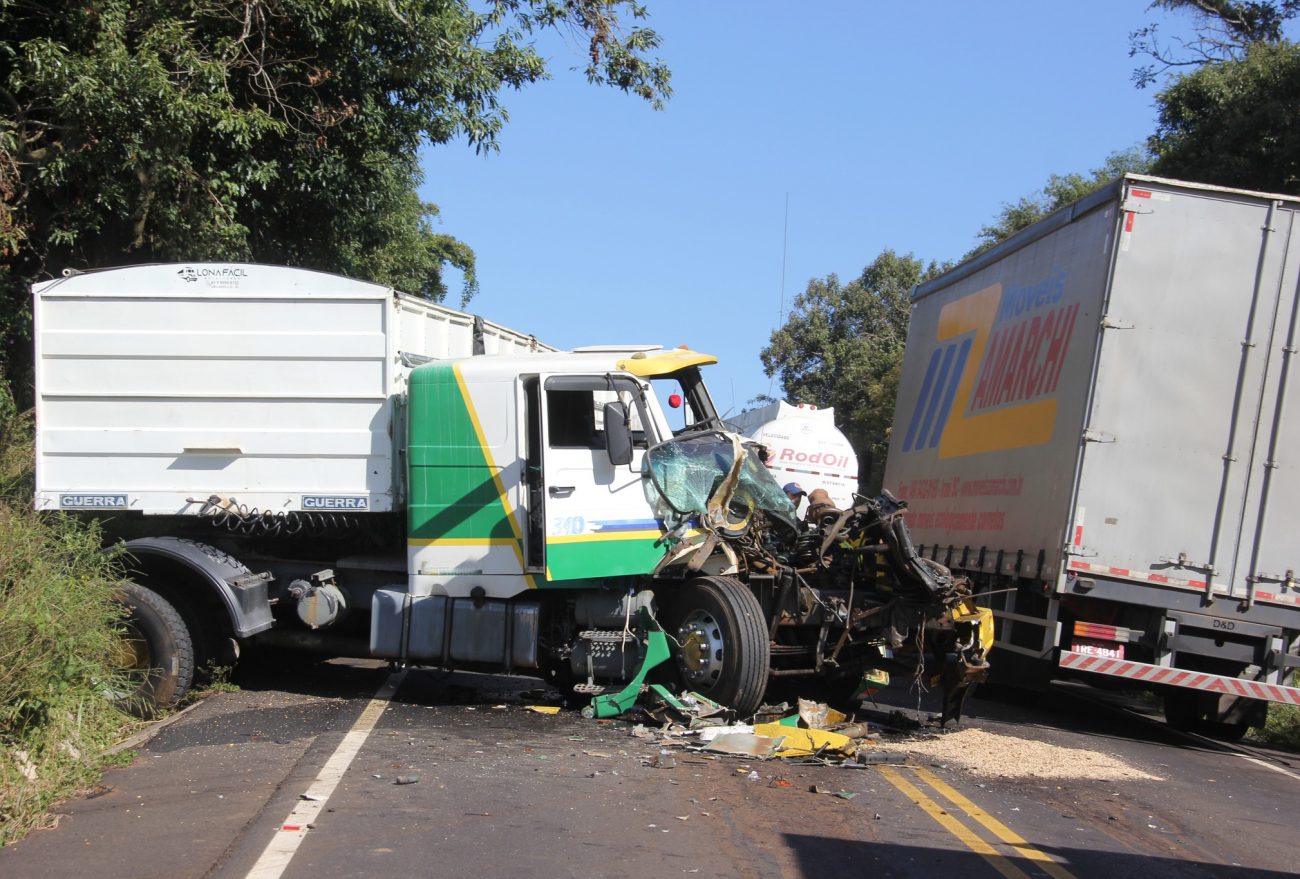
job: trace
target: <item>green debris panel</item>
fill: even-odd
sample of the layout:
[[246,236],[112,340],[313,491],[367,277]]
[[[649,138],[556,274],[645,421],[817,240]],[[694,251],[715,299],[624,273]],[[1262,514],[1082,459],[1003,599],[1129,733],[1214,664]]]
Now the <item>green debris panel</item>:
[[615,717],[629,710],[637,703],[646,676],[651,669],[668,659],[671,655],[666,636],[647,611],[643,607],[639,612],[639,619],[648,636],[646,655],[641,667],[635,676],[624,689],[614,694],[603,695],[593,698],[590,708],[594,717],[599,718]]

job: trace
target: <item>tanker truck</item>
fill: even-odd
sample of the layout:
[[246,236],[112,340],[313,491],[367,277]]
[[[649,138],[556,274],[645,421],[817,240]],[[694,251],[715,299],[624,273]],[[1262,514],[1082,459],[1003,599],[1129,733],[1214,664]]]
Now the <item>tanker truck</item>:
[[758,709],[770,680],[818,676],[852,688],[864,670],[898,663],[944,681],[948,718],[986,668],[992,619],[970,602],[968,581],[915,553],[893,497],[872,498],[804,524],[750,442],[723,428],[702,376],[715,357],[689,349],[641,345],[590,346],[562,352],[523,333],[377,285],[307,270],[258,265],[197,263],[130,267],[70,275],[34,286],[37,386],[37,508],[97,518],[121,548],[127,638],[145,707],[175,704],[207,662],[230,663],[250,646],[268,644],[411,665],[531,675],[593,699],[640,685],[651,670],[647,648],[660,636],[672,656],[652,671],[670,687],[697,692],[746,716]]
[[781,484],[795,483],[805,490],[824,489],[837,508],[848,509],[854,505],[859,486],[858,460],[852,445],[835,424],[833,407],[820,408],[808,403],[792,404],[785,401],[776,401],[726,419],[728,426],[762,446],[767,454],[766,462],[769,469]]

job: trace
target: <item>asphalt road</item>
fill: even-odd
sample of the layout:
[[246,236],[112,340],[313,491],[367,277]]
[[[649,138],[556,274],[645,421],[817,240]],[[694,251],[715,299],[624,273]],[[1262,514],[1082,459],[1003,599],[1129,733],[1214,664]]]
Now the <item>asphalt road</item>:
[[903,766],[842,767],[711,757],[632,736],[628,723],[589,721],[572,709],[548,716],[526,707],[545,698],[526,680],[410,671],[391,698],[375,698],[391,674],[376,663],[287,664],[243,679],[239,691],[214,695],[182,715],[138,748],[134,765],[109,773],[100,789],[61,806],[59,825],[0,850],[0,876],[114,879],[274,879],[390,876],[532,877],[702,874],[717,877],[1109,877],[1275,877],[1295,874],[1295,817],[1300,807],[1300,768],[1198,744],[1059,692],[1034,709],[975,696],[962,726],[1111,755],[1159,780],[1096,781],[1085,778],[1006,778],[923,757]]

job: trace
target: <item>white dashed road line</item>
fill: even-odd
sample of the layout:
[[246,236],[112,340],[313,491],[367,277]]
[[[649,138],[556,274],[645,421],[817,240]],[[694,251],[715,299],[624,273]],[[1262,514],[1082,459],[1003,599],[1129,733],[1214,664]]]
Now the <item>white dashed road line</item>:
[[286,869],[305,836],[372,731],[404,678],[406,671],[402,669],[390,675],[363,711],[318,775],[308,787],[247,875],[245,879],[278,879]]

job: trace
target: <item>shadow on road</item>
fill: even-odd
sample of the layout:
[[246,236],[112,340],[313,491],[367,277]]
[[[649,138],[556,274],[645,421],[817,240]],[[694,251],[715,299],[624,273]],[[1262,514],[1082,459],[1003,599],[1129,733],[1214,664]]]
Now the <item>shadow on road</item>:
[[[989,876],[989,864],[982,855],[968,851],[941,849],[896,843],[874,843],[787,833],[784,838],[800,865],[803,877],[846,875],[851,868],[853,875],[895,875],[896,865],[909,865],[905,875],[918,875],[917,868],[930,868],[936,876]],[[1269,879],[1295,876],[1288,872],[1138,854],[1035,845],[1038,850],[1052,857],[1075,876],[1156,877],[1163,879]],[[1011,856],[1006,859],[1031,876],[1045,875],[1040,867],[1027,858]]]
[[[370,698],[390,673],[392,667],[384,660],[337,659],[295,651],[259,649],[256,654],[240,662],[231,678],[231,683],[248,692],[279,692],[318,698]],[[524,700],[558,702],[559,694],[540,679],[428,668],[412,668],[393,702],[431,705],[462,705],[504,702],[517,703]]]

